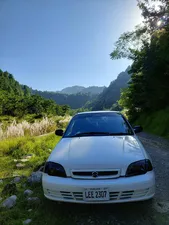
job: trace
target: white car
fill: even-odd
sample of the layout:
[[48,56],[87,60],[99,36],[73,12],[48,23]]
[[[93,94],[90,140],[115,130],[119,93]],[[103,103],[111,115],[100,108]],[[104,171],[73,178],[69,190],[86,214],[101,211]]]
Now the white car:
[[149,156],[140,142],[135,133],[139,132],[142,130],[140,126],[138,126],[133,129],[129,123],[121,113],[109,111],[103,111],[99,112],[86,112],[75,115],[71,120],[65,132],[63,134],[63,130],[56,130],[56,135],[63,136],[49,157],[45,165],[42,182],[43,184],[44,195],[49,199],[59,201],[81,203],[109,203],[126,202],[147,200],[153,197],[155,193],[155,177],[151,160]]

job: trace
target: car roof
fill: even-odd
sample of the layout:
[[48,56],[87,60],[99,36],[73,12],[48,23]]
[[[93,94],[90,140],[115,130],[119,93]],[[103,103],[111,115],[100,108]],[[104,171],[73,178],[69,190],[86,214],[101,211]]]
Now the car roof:
[[106,114],[104,113],[108,113],[111,114],[109,113],[116,114],[120,114],[120,112],[118,111],[89,111],[85,112],[81,112],[76,114],[76,115],[87,114],[92,114],[103,113]]

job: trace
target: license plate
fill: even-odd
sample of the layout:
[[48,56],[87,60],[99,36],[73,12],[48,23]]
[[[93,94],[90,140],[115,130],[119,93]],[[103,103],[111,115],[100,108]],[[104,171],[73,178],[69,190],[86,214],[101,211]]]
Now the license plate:
[[109,199],[109,193],[108,188],[88,188],[84,190],[83,195],[84,201],[108,201]]

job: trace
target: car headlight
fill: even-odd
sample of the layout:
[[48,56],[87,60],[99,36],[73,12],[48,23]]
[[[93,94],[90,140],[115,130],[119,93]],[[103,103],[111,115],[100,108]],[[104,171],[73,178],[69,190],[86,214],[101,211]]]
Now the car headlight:
[[68,177],[66,175],[66,173],[64,169],[63,166],[57,163],[51,162],[46,162],[44,169],[44,173],[46,173],[50,176],[64,177]]
[[127,169],[126,174],[127,177],[132,176],[141,175],[147,173],[148,171],[152,171],[153,169],[152,165],[149,159],[145,159],[145,160],[136,161],[136,162],[130,164]]

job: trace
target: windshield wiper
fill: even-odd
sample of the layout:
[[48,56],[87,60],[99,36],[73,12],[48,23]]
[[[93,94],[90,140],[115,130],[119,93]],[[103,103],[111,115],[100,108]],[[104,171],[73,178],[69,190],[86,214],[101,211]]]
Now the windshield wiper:
[[120,135],[118,136],[123,135],[131,135],[131,133],[128,133],[119,132],[115,133],[109,133],[110,136],[117,136]]
[[103,132],[85,132],[81,133],[78,133],[74,135],[68,137],[75,137],[90,136],[103,136],[101,135],[106,136],[114,136],[118,135],[116,136],[121,135],[130,135],[130,133],[125,133],[121,132],[117,133]]
[[97,136],[104,135],[110,135],[110,133],[108,132],[84,132],[82,133],[78,133],[74,135],[68,137],[75,137],[88,136],[95,136],[99,135]]

